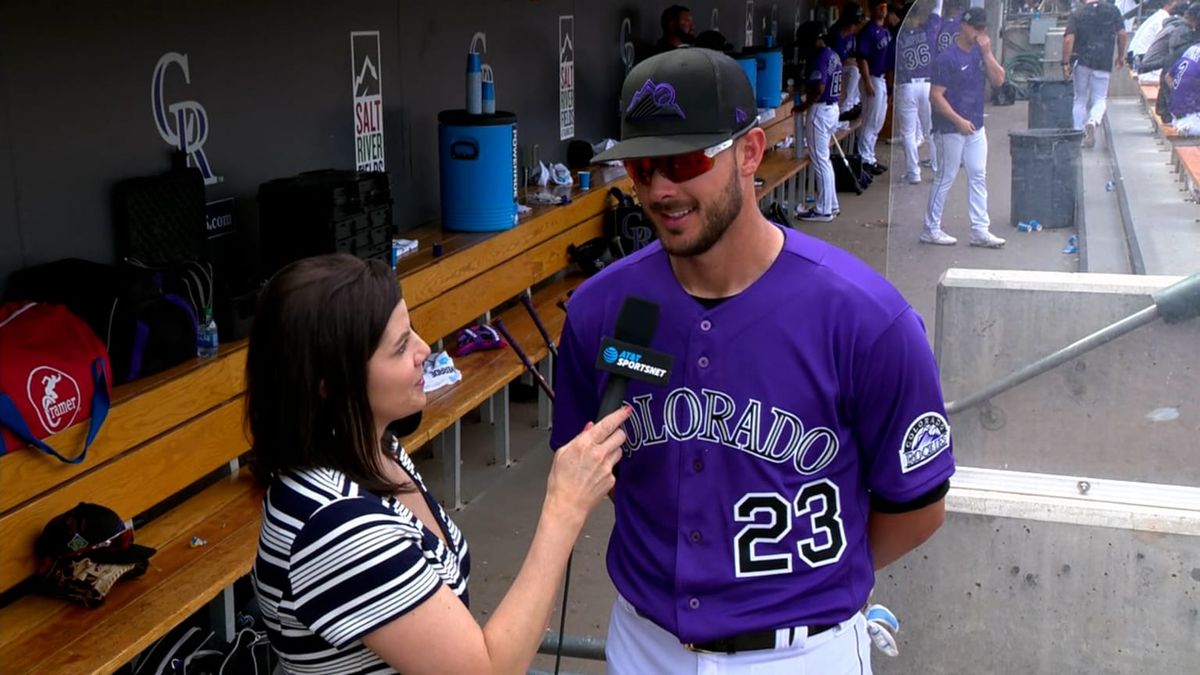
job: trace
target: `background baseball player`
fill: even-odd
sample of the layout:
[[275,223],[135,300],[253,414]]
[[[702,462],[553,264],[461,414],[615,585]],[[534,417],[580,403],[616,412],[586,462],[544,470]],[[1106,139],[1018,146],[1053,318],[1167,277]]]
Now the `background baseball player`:
[[[1073,11],[1069,18],[1063,43],[1063,76],[1074,81],[1073,121],[1076,129],[1084,129],[1083,147],[1093,147],[1095,140],[1095,130],[1103,120],[1111,71],[1122,66],[1125,59],[1128,36],[1119,10],[1112,3],[1095,0],[1084,0],[1084,4]],[[1114,39],[1117,47],[1114,53]]]
[[973,6],[964,12],[958,37],[935,61],[930,95],[933,111],[933,134],[939,165],[930,194],[923,230],[919,238],[922,243],[953,246],[958,240],[941,229],[945,200],[956,179],[960,165],[966,168],[968,182],[968,215],[971,227],[970,245],[998,249],[1006,240],[990,233],[986,185],[987,139],[984,127],[984,100],[985,78],[997,87],[1004,83],[1005,71],[991,52],[985,9]]
[[865,169],[877,176],[887,169],[876,160],[875,146],[886,118],[887,100],[887,84],[885,79],[891,34],[884,23],[888,15],[888,6],[885,0],[872,0],[871,19],[859,32],[856,38],[857,57],[860,63],[865,63],[861,88],[863,96],[863,122],[857,144],[857,148]]
[[1185,50],[1167,75],[1167,84],[1172,90],[1171,110],[1174,117],[1174,126],[1181,136],[1200,136],[1200,44],[1194,44]]
[[675,355],[675,365],[665,386],[631,382],[624,398],[634,410],[625,427],[628,438],[614,493],[615,520],[606,563],[618,593],[607,636],[609,673],[868,673],[871,645],[861,611],[874,584],[874,570],[892,562],[930,536],[943,521],[943,497],[954,466],[936,366],[919,316],[887,281],[845,251],[764,219],[756,204],[753,181],[767,138],[755,122],[751,86],[734,60],[711,50],[679,50],[647,60],[631,71],[623,86],[622,142],[596,160],[623,159],[659,240],[590,278],[572,295],[558,361],[552,445],[563,443],[595,417],[608,377],[594,369],[602,337],[612,334],[616,315],[629,295],[658,303],[662,313],[650,348]]
[[[861,103],[861,91],[862,69],[856,57],[857,51],[857,34],[864,24],[865,17],[859,4],[847,4],[838,19],[828,31],[827,46],[834,50],[842,60],[843,78],[841,90],[840,112],[845,113]],[[850,125],[846,121],[845,126]]]
[[812,50],[804,58],[807,65],[806,93],[803,101],[793,114],[805,115],[805,127],[818,189],[817,200],[812,208],[803,211],[801,205],[797,205],[797,217],[804,221],[829,222],[841,211],[836,192],[836,183],[830,155],[831,139],[838,125],[840,92],[842,81],[841,59],[834,50],[826,46],[827,31],[823,24],[814,21],[801,25],[797,31],[798,43],[803,46],[810,45]]
[[967,0],[945,0],[944,5],[944,10],[937,35],[937,55],[941,55],[957,38],[962,15],[967,5]]
[[[931,138],[932,124],[929,91],[933,61],[937,54],[937,39],[941,26],[941,0],[931,7],[929,0],[914,3],[896,37],[897,66],[896,70],[895,119],[902,138],[905,166],[904,180],[912,184],[921,183],[921,168],[919,156],[919,146],[924,139]],[[936,146],[930,142],[930,165],[935,174],[937,170]]]

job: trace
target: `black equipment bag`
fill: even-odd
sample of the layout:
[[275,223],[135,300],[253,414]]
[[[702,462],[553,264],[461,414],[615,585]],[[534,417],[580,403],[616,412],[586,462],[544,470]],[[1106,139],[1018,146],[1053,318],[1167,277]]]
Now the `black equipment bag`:
[[196,334],[201,288],[204,284],[202,271],[185,266],[163,269],[147,269],[128,264],[113,266],[77,259],[65,259],[20,270],[10,276],[5,295],[7,299],[62,304],[86,322],[105,344],[109,352],[114,384],[120,384],[159,372],[196,356]]
[[134,260],[151,267],[159,267],[185,261],[209,261],[209,256],[205,218],[205,189],[201,173],[195,168],[181,167],[158,175],[132,178],[118,182],[113,191],[114,221],[118,255],[122,258]]
[[[863,190],[867,189],[871,184],[873,176],[863,168],[863,162],[861,156],[857,154],[847,154],[845,163],[840,156],[831,157],[835,178],[835,187],[837,192],[859,192],[855,188],[855,176],[858,180],[858,186]],[[850,166],[847,171],[847,162]]]
[[392,240],[395,230],[392,220],[392,201],[387,173],[329,169],[307,172],[291,177],[273,180],[259,186],[258,199],[261,245],[260,272],[265,279],[289,263],[309,256],[338,252],[351,254],[364,259],[379,259],[390,263]]

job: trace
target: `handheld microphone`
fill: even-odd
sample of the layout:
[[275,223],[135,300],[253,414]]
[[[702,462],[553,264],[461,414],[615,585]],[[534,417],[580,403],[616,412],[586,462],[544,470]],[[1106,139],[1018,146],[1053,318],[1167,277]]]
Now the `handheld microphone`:
[[668,382],[674,359],[672,355],[647,349],[657,327],[660,309],[658,304],[632,296],[625,299],[618,314],[613,337],[602,340],[596,363],[597,369],[610,373],[596,419],[600,419],[617,410],[623,403],[628,383],[631,378],[655,384],[663,385]]

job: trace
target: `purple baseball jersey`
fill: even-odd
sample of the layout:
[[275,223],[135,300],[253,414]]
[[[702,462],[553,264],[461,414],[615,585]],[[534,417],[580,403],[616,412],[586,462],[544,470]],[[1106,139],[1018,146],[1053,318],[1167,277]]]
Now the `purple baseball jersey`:
[[828,47],[832,48],[843,61],[852,56],[856,50],[856,36],[853,32],[849,35],[842,35],[841,31],[832,31],[828,37],[827,42]]
[[930,78],[932,74],[932,64],[935,56],[939,53],[937,49],[937,39],[941,26],[941,18],[936,14],[932,14],[918,27],[910,28],[906,25],[896,36],[897,68],[897,83],[905,83],[917,78]]
[[864,607],[875,578],[867,531],[871,495],[893,502],[910,502],[940,487],[955,471],[938,374],[921,319],[888,281],[844,250],[783,227],[785,247],[763,276],[741,293],[709,309],[686,293],[672,272],[668,257],[657,242],[619,261],[585,282],[571,298],[557,366],[552,448],[568,443],[595,416],[608,376],[594,367],[602,337],[611,335],[624,298],[634,295],[659,304],[662,312],[650,348],[675,355],[675,365],[665,386],[630,381],[625,400],[635,411],[626,424],[628,439],[615,490],[615,521],[606,561],[616,589],[642,614],[686,643],[719,639],[751,631],[842,622]]
[[960,31],[961,17],[962,12],[959,12],[957,16],[943,18],[939,23],[939,29],[937,35],[937,53],[940,54],[946,51],[957,38]]
[[888,49],[891,42],[891,33],[887,28],[872,21],[866,24],[857,35],[856,42],[858,57],[866,59],[871,77],[882,76],[886,72],[887,64]]
[[[984,106],[985,74],[982,54],[978,45],[972,45],[970,51],[964,51],[956,43],[934,60],[932,86],[942,86],[946,88],[944,94],[947,101],[956,113],[975,124],[976,128],[982,128],[984,120]],[[941,114],[935,106],[933,110],[932,128],[935,133],[957,133],[957,129],[951,120]]]
[[833,49],[825,47],[818,53],[810,70],[808,81],[812,85],[824,84],[823,94],[814,103],[835,104],[839,102],[842,76],[842,67],[841,60]]
[[1200,112],[1200,43],[1188,48],[1174,65],[1171,71],[1174,85],[1171,96],[1171,112],[1173,116],[1180,117]]

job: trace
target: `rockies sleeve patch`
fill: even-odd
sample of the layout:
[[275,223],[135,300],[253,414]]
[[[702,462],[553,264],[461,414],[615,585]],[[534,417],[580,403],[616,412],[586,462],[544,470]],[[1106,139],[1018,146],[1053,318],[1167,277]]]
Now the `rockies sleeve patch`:
[[928,412],[917,417],[909,426],[905,434],[903,443],[900,449],[900,465],[902,473],[908,473],[928,463],[950,446],[950,432],[948,423],[940,413]]

